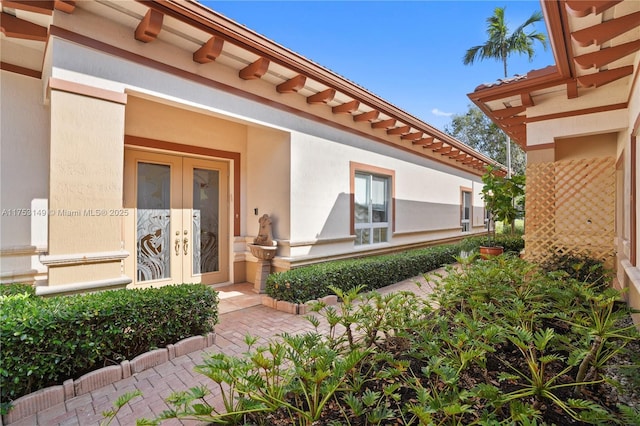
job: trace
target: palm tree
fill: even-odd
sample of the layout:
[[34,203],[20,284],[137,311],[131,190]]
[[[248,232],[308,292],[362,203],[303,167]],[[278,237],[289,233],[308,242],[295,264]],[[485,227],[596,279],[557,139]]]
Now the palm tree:
[[468,49],[463,59],[463,64],[468,65],[473,64],[475,60],[494,59],[502,61],[504,70],[504,77],[508,77],[507,64],[507,59],[512,53],[527,54],[530,61],[533,59],[534,53],[533,45],[536,40],[540,42],[546,50],[547,44],[546,35],[533,30],[529,33],[525,32],[527,27],[537,22],[543,21],[543,14],[539,11],[535,12],[521,25],[509,34],[509,29],[505,21],[505,7],[496,7],[493,16],[486,19],[488,24],[487,31],[489,38],[485,44],[473,47]]
[[[473,64],[475,60],[494,59],[503,61],[504,77],[508,78],[507,63],[507,59],[512,53],[527,54],[530,61],[533,59],[534,53],[533,45],[536,40],[540,42],[546,51],[547,43],[545,35],[534,30],[526,34],[526,28],[535,23],[543,20],[543,14],[539,11],[535,12],[521,25],[509,34],[509,29],[505,20],[505,7],[495,7],[493,16],[487,17],[487,31],[489,38],[483,45],[479,45],[468,49],[463,59],[463,64],[468,65]],[[510,138],[507,136],[507,176],[511,177],[511,155]]]

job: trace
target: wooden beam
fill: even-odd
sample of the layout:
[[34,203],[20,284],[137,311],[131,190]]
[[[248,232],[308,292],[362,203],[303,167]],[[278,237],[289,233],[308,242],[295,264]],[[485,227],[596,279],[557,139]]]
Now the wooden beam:
[[451,149],[447,154],[447,155],[449,158],[453,158],[460,154],[461,151],[457,149],[453,148],[455,149]]
[[445,145],[443,144],[440,148],[436,149],[433,149],[433,151],[444,155],[453,149],[453,147],[449,145]]
[[534,105],[533,99],[530,93],[528,92],[524,92],[520,94],[521,98],[521,102],[523,106],[530,107]]
[[317,93],[308,97],[307,98],[307,104],[325,104],[331,101],[335,97],[336,89],[327,89]]
[[623,67],[599,72],[583,76],[577,77],[578,84],[582,87],[599,87],[624,77],[633,74],[633,65],[629,65]]
[[567,98],[570,99],[574,99],[578,97],[578,91],[577,82],[575,79],[567,83]]
[[377,122],[373,122],[370,126],[374,129],[389,129],[396,125],[396,120],[394,119],[386,119],[388,120],[384,120]]
[[579,18],[587,16],[592,13],[597,15],[621,2],[623,0],[566,0],[566,10],[572,15]]
[[332,112],[336,114],[350,114],[358,109],[360,102],[356,100],[352,100],[343,104],[335,106],[332,108]]
[[59,10],[63,12],[68,14],[72,14],[75,10],[76,5],[76,1],[74,0],[54,0],[54,9]]
[[295,93],[299,91],[299,90],[303,88],[306,82],[306,76],[302,75],[298,75],[280,84],[276,87],[277,92],[282,93]]
[[220,54],[222,50],[224,44],[224,40],[220,38],[216,37],[211,37],[206,43],[193,53],[193,61],[202,64],[211,62],[216,60]]
[[511,117],[503,119],[500,120],[500,124],[505,126],[509,126],[520,125],[524,123],[526,119],[526,116],[514,116],[516,117]]
[[411,141],[422,140],[423,133],[421,132],[412,132],[414,133],[410,133],[402,135],[401,138],[403,140],[409,140]]
[[579,67],[583,69],[600,68],[610,63],[640,50],[640,40],[636,40],[613,47],[604,49],[574,57],[574,60]]
[[370,110],[372,111],[365,112],[354,116],[353,119],[355,122],[372,121],[377,119],[379,115],[379,111],[375,110]]
[[453,159],[459,162],[461,162],[468,157],[468,155],[467,153],[463,153],[453,158]]
[[399,126],[401,127],[392,128],[387,130],[387,134],[390,135],[401,135],[409,133],[411,128],[410,126]]
[[510,117],[526,111],[526,107],[522,106],[520,107],[511,107],[498,110],[491,111],[491,113],[495,118],[500,119]]
[[248,80],[259,79],[267,72],[270,62],[268,59],[261,57],[238,72],[241,79]]
[[46,15],[52,15],[54,6],[54,2],[51,0],[47,1],[35,0],[2,0],[2,8],[8,8],[22,10],[35,13]]
[[436,142],[435,142],[428,147],[431,148],[435,153],[435,151],[443,146],[443,142],[440,141]]
[[162,28],[163,20],[164,15],[154,9],[148,9],[144,17],[138,25],[135,31],[135,39],[147,43],[156,39]]
[[586,28],[571,33],[572,39],[582,47],[586,47],[593,44],[597,45],[601,45],[605,42],[610,40],[635,28],[640,26],[640,11],[623,16]]
[[430,145],[434,143],[434,138],[429,136],[427,136],[427,137],[412,141],[412,144],[415,145],[420,145],[424,147],[430,146]]
[[32,40],[45,42],[47,39],[48,32],[47,28],[30,22],[16,17],[7,13],[3,12],[0,15],[0,31],[7,37],[22,39],[27,40]]

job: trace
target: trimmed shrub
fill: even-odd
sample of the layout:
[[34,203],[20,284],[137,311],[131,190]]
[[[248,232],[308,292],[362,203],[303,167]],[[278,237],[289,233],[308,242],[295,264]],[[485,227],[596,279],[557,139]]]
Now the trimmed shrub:
[[363,291],[368,291],[380,288],[424,273],[454,262],[460,250],[458,243],[387,255],[330,262],[303,267],[269,275],[266,285],[266,293],[275,299],[288,301],[294,303],[301,303],[329,295],[333,293],[330,286],[346,290],[359,286],[363,286]]
[[46,298],[34,297],[26,293],[0,296],[0,383],[2,404],[44,387],[62,383],[66,379],[78,377],[90,371],[134,357],[151,349],[162,347],[188,337],[211,332],[218,319],[217,303],[218,299],[217,292],[203,285],[189,285],[129,290],[123,289],[90,294]]
[[35,296],[35,287],[29,284],[19,283],[13,283],[9,284],[0,284],[0,296],[7,296],[21,294],[25,294],[29,296]]

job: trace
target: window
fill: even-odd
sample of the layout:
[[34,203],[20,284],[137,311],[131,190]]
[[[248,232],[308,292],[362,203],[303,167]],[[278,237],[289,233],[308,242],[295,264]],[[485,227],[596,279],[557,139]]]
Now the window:
[[461,188],[461,229],[463,233],[471,231],[471,221],[472,199],[472,194],[470,189],[466,188]]
[[352,207],[353,212],[352,221],[352,231],[356,236],[355,245],[363,245],[381,243],[389,241],[392,224],[392,180],[393,172],[391,171],[352,164],[352,194],[353,198]]

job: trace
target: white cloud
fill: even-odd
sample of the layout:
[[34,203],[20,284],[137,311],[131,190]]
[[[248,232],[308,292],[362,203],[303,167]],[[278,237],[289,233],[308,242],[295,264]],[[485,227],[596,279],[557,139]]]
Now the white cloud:
[[453,113],[444,112],[439,110],[438,108],[435,108],[431,110],[432,114],[436,115],[437,116],[444,116],[449,117],[453,115]]

